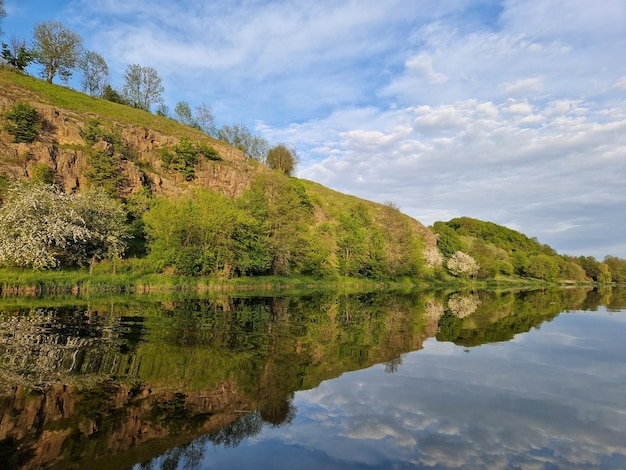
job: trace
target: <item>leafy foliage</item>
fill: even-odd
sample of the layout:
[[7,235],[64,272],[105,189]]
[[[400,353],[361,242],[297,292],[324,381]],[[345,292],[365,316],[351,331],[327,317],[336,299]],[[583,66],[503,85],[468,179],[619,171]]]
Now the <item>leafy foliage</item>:
[[190,181],[194,179],[195,175],[195,168],[201,156],[209,160],[221,160],[219,153],[212,147],[204,142],[196,144],[184,136],[171,150],[165,149],[161,151],[161,156],[163,164],[163,168],[167,170],[171,169],[181,173],[186,181]]
[[278,170],[288,175],[292,175],[299,160],[298,156],[295,149],[287,147],[285,144],[279,144],[269,150],[266,159],[266,163],[269,168]]
[[264,271],[269,267],[270,260],[265,232],[267,228],[262,222],[252,218],[242,209],[232,204],[229,198],[207,190],[199,190],[190,196],[182,196],[172,199],[158,199],[144,217],[147,232],[150,242],[150,258],[160,270],[172,266],[179,274],[198,275],[212,275],[229,278],[236,273],[247,274]]
[[109,74],[108,66],[104,58],[94,51],[87,51],[79,60],[78,65],[83,75],[81,81],[82,89],[90,95],[100,97],[104,95],[105,88],[108,84]]
[[22,71],[32,62],[35,60],[35,55],[33,51],[28,49],[25,42],[19,41],[15,41],[11,50],[7,44],[3,43],[1,56],[6,62],[8,64]]
[[62,264],[85,264],[92,259],[121,256],[124,250],[127,236],[125,225],[126,214],[119,203],[109,198],[100,191],[94,191],[72,195],[63,193],[58,187],[39,183],[30,185],[22,184],[11,187],[8,192],[5,204],[0,209],[0,265],[32,267],[38,269],[57,267]]
[[72,71],[80,58],[83,40],[80,36],[59,22],[54,20],[50,20],[36,25],[33,32],[33,51],[37,61],[43,66],[42,75],[50,84],[56,76],[60,75],[62,80],[67,82],[72,75]]
[[14,137],[14,143],[32,143],[37,137],[41,131],[41,125],[38,111],[32,106],[24,101],[16,104],[6,111],[3,116],[7,122],[3,126],[6,131]]

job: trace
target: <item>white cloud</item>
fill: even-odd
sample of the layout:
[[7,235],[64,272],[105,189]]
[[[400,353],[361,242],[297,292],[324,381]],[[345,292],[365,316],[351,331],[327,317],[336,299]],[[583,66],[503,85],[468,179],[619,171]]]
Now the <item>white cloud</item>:
[[510,0],[494,3],[393,0],[385,1],[319,1],[245,0],[241,2],[186,0],[180,2],[107,0],[69,0],[61,16],[82,33],[88,47],[102,53],[112,66],[114,85],[119,85],[124,68],[131,62],[154,66],[164,78],[168,102],[210,103],[220,123],[244,122],[271,140],[295,144],[303,160],[299,175],[343,191],[381,202],[391,200],[424,223],[465,215],[512,225],[561,251],[602,257],[606,252],[626,257],[624,245],[617,234],[626,232],[624,177],[626,105],[626,64],[622,59],[626,44],[626,4],[621,0],[586,1]]

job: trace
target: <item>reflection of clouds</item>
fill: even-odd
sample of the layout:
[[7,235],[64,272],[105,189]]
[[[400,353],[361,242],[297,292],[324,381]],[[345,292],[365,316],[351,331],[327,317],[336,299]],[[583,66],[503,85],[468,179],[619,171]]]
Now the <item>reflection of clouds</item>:
[[[463,354],[461,347],[441,348],[442,343],[426,342],[424,350],[406,355],[402,370],[393,375],[385,374],[381,367],[345,374],[338,379],[322,383],[318,389],[296,394],[295,403],[303,416],[295,420],[288,439],[291,445],[303,445],[343,462],[377,466],[411,462],[418,466],[467,469],[477,468],[618,468],[626,466],[626,407],[624,403],[626,366],[621,359],[626,356],[626,347],[621,341],[624,331],[611,326],[610,317],[593,314],[603,327],[602,332],[587,327],[587,314],[565,315],[548,324],[519,337],[517,342],[473,348],[471,354]],[[612,374],[593,373],[598,358],[592,354],[600,341],[610,345]]]

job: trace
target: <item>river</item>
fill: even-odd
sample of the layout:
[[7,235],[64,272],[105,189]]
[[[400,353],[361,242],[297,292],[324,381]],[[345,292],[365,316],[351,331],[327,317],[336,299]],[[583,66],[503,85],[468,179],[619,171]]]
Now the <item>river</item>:
[[0,302],[0,469],[19,469],[305,469],[484,469],[532,468],[537,469],[626,469],[626,288],[575,288],[525,291],[423,291],[352,294],[329,292],[282,296],[217,296],[5,297]]

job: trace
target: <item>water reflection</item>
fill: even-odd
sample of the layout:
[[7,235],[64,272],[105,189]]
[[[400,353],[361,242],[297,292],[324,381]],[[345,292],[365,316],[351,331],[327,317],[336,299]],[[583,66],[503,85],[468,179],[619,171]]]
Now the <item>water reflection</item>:
[[[561,399],[538,397],[531,381],[548,356],[568,369],[558,331],[539,346],[555,351],[520,350],[515,358],[519,334],[548,323],[564,311],[606,309],[617,312],[626,306],[624,290],[571,289],[525,292],[461,292],[381,293],[361,295],[316,294],[304,297],[177,299],[155,301],[122,299],[84,305],[49,306],[8,305],[0,314],[0,460],[6,468],[79,468],[87,463],[93,468],[129,468],[138,463],[144,468],[205,468],[207,464],[207,446],[219,446],[232,462],[255,449],[275,458],[278,451],[288,469],[290,452],[314,466],[436,465],[454,468],[456,464],[445,457],[497,467],[503,461],[484,451],[488,446],[497,455],[505,447],[554,453],[560,444],[554,436],[542,444],[513,432],[503,421],[519,422],[521,414],[531,426],[522,427],[534,437],[554,423],[555,436],[564,423],[558,417],[586,415],[565,425],[578,426],[584,422],[587,434],[601,437],[623,455],[623,449],[613,440],[623,429],[608,418],[626,414],[624,408],[615,411],[615,393],[624,392],[623,382],[609,383],[616,390],[603,395],[606,416],[583,401],[591,386],[582,387],[556,367],[551,373],[554,390],[566,390]],[[594,370],[605,370],[623,350],[586,353],[579,361]],[[500,417],[483,415],[485,404],[498,405]],[[468,348],[488,343],[493,345],[465,355],[456,345]],[[491,349],[514,338],[505,351]],[[468,455],[479,443],[480,455]],[[594,379],[611,381],[599,373]],[[380,446],[386,440],[394,445]]]

